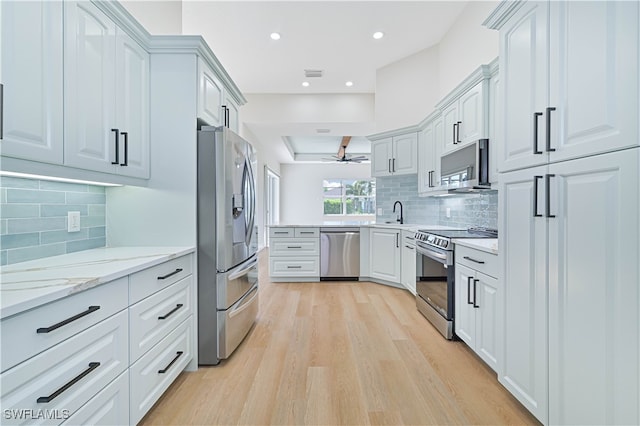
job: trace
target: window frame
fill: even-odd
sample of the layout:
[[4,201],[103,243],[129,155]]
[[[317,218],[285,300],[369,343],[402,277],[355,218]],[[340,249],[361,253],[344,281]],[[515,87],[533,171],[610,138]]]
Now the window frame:
[[[334,218],[339,217],[360,217],[364,216],[371,217],[375,216],[376,204],[376,178],[325,178],[322,183],[323,195],[323,216]],[[347,194],[347,181],[366,181],[372,183],[372,188],[371,195],[353,195]],[[372,211],[371,213],[348,213],[348,200],[364,200],[372,200],[373,204]],[[337,199],[341,200],[341,213],[325,213],[325,201],[328,199]],[[340,196],[326,196],[327,189],[333,188],[330,186],[326,185],[326,183],[339,183],[340,187],[332,187],[335,188],[340,188],[341,192]]]

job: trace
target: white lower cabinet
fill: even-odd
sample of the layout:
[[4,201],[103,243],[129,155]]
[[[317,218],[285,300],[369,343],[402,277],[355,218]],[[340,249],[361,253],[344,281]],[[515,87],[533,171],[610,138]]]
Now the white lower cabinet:
[[316,227],[274,227],[269,230],[270,239],[269,256],[269,273],[273,281],[294,281],[298,280],[309,281],[318,281],[320,277],[320,230]]
[[63,426],[100,425],[108,426],[115,425],[124,425],[129,424],[129,371],[127,370],[117,378],[77,411],[62,424]]
[[[1,395],[3,409],[44,410],[54,413],[63,413],[63,409],[71,415],[113,380],[128,368],[128,316],[125,310],[3,373],[0,375]],[[40,424],[59,424],[64,418],[52,419],[34,419]],[[14,417],[9,419],[3,417],[3,424],[20,424],[24,421]]]
[[192,357],[192,351],[193,321],[191,316],[182,323],[135,363],[130,367],[131,383],[130,414],[130,424],[137,424],[186,366]]
[[455,263],[456,276],[455,281],[455,333],[472,349],[496,372],[498,366],[498,308],[499,304],[498,300],[499,292],[497,279],[474,270],[460,263]]
[[416,294],[416,257],[414,233],[409,231],[402,231],[402,241],[401,266],[402,264],[401,273],[401,284],[405,287],[414,295]]
[[370,236],[370,243],[371,247],[370,254],[370,274],[372,278],[398,283],[401,283],[401,253],[400,242],[401,230],[392,230],[372,228]]

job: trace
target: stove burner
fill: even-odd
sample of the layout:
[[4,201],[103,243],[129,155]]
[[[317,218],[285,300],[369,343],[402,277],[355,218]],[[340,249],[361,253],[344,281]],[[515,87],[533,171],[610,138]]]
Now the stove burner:
[[448,251],[453,251],[453,244],[451,243],[451,239],[458,238],[497,238],[498,233],[496,229],[481,227],[472,227],[467,229],[451,230],[418,230],[415,235],[416,242]]

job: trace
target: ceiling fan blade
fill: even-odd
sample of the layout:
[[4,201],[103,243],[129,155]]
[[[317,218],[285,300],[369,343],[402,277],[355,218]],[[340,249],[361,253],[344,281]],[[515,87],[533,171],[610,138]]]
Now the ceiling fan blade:
[[363,155],[359,156],[353,157],[350,158],[353,160],[367,160],[367,157]]

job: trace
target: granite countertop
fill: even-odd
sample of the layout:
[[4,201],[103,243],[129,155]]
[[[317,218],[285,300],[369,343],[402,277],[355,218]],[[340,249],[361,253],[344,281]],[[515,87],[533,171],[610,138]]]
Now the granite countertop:
[[0,268],[0,318],[4,318],[84,290],[103,284],[195,251],[195,247],[115,247],[111,248],[100,248],[9,265]]
[[270,227],[277,228],[281,228],[314,227],[318,228],[325,227],[353,227],[357,226],[362,227],[367,227],[382,228],[407,230],[415,232],[419,229],[438,230],[449,230],[460,229],[452,227],[436,225],[417,224],[381,223],[377,223],[374,221],[325,221],[321,223],[297,224],[285,224],[269,225]]
[[454,239],[452,240],[454,244],[463,246],[478,250],[497,255],[498,253],[498,239],[496,238],[477,239],[471,238],[466,238],[462,239]]

